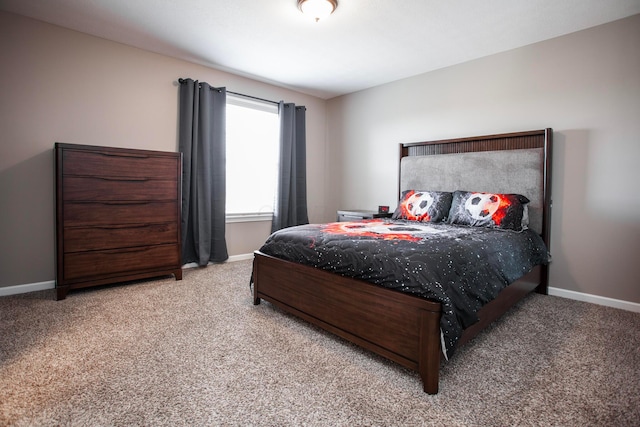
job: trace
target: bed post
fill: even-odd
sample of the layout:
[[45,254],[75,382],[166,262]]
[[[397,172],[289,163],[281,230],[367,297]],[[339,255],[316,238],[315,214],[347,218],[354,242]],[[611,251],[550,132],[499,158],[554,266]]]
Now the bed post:
[[431,311],[423,310],[421,314],[419,353],[418,370],[423,383],[423,391],[429,394],[438,394],[439,372],[441,356],[440,328],[439,326],[441,311]]
[[253,287],[253,304],[255,305],[259,305],[261,301],[260,297],[258,295],[257,283],[258,273],[258,265],[257,258],[254,253],[252,280],[251,280]]
[[[551,178],[552,157],[553,137],[553,132],[551,128],[544,129],[544,136],[543,145],[544,149],[543,168],[543,192],[544,196],[543,207],[543,219],[541,236],[549,251],[551,251],[550,242],[551,213],[552,209]],[[542,265],[542,277],[539,285],[535,290],[537,293],[547,295],[549,284],[549,265]]]

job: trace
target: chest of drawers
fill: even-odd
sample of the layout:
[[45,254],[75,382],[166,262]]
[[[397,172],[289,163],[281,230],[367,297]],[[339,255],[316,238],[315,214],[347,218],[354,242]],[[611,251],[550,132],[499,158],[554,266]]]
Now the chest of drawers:
[[56,184],[56,299],[64,299],[69,290],[79,288],[173,274],[178,281],[182,279],[180,236],[181,166],[181,153],[176,153],[55,143]]

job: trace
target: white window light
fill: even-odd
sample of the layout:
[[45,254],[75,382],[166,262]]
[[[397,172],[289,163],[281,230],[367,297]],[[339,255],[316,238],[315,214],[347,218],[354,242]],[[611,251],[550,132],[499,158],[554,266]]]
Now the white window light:
[[277,181],[279,150],[279,121],[277,105],[234,96],[227,94],[226,172],[226,217],[228,222],[271,220],[274,204]]

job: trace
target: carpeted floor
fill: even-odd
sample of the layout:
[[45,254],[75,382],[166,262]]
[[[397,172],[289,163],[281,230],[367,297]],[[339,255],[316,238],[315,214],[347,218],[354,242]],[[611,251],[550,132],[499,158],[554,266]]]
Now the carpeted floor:
[[459,350],[450,362],[442,366],[439,395],[424,395],[418,375],[285,314],[266,303],[253,307],[248,284],[251,268],[250,260],[186,270],[181,283],[169,278],[154,281],[71,292],[66,300],[54,301],[52,290],[0,298],[0,425],[31,426],[75,425],[88,426],[170,425],[209,426],[358,426],[619,426],[640,424],[640,314],[550,296],[532,295],[476,339]]

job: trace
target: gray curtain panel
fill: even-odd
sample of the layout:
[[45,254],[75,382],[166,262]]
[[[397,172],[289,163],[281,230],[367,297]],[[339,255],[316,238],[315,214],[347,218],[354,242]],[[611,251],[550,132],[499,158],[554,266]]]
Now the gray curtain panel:
[[179,102],[179,148],[183,155],[182,200],[182,251],[183,263],[197,262],[199,266],[206,266],[210,262],[221,262],[228,259],[225,235],[226,163],[225,135],[226,131],[226,88],[213,88],[209,84],[188,79],[180,79]]
[[279,102],[280,130],[280,161],[277,192],[272,224],[272,232],[287,227],[308,223],[306,183],[306,127],[305,122],[306,110],[304,106],[296,106],[292,103]]

